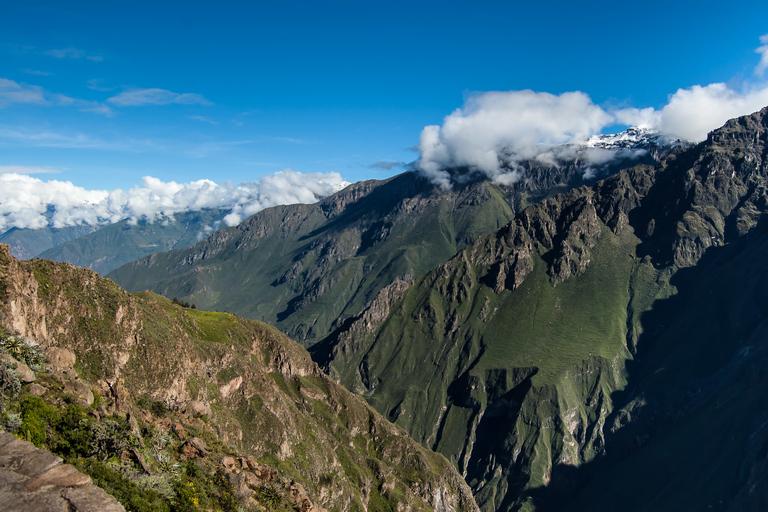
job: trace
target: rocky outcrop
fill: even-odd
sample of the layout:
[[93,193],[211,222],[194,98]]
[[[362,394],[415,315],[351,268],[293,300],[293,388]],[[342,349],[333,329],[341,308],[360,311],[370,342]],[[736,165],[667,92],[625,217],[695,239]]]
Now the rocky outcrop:
[[4,510],[19,512],[125,512],[124,508],[111,496],[93,484],[90,477],[80,472],[72,466],[63,464],[61,459],[44,450],[39,449],[30,443],[16,438],[10,433],[0,431],[0,503]]
[[[55,383],[43,396],[52,402],[92,404],[97,390],[101,403],[90,416],[129,415],[132,435],[148,444],[150,432],[167,431],[178,444],[172,455],[180,464],[195,460],[212,469],[218,467],[223,448],[201,440],[206,432],[233,453],[257,459],[257,470],[279,469],[279,481],[267,488],[259,484],[250,464],[222,467],[245,506],[273,495],[303,510],[348,510],[364,508],[373,496],[392,507],[407,510],[477,510],[468,488],[446,459],[421,447],[366,404],[324,375],[305,350],[273,328],[229,314],[186,309],[154,294],[130,295],[90,270],[39,260],[20,262],[10,257],[6,247],[0,246],[0,324],[8,331],[35,338],[52,362],[46,380]],[[174,459],[157,459],[155,452],[134,453],[125,448],[127,458],[136,461],[134,471],[147,472],[172,465]]]

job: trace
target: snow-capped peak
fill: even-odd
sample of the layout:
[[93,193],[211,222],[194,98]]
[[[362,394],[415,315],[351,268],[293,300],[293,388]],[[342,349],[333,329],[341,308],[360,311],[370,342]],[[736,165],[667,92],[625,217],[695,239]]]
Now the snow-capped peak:
[[611,149],[646,149],[653,146],[660,147],[671,148],[683,145],[682,141],[661,133],[644,128],[630,127],[626,131],[614,134],[606,134],[594,135],[579,145],[590,148]]

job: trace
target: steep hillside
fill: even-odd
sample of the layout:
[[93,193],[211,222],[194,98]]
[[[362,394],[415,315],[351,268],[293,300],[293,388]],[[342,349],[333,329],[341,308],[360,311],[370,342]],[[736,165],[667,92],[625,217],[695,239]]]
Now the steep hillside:
[[[518,170],[523,177],[508,187],[490,182],[466,169],[453,169],[455,186],[449,192],[410,171],[385,181],[360,182],[313,205],[283,206],[262,211],[235,228],[225,229],[192,248],[150,256],[112,272],[109,276],[132,292],[147,289],[168,297],[175,297],[205,308],[229,311],[275,325],[289,336],[307,345],[326,336],[345,319],[359,314],[381,289],[398,280],[409,280],[445,262],[463,246],[509,222],[516,211],[533,202],[594,179],[595,171],[581,153],[570,147],[568,160],[555,164],[539,161],[527,162]],[[670,147],[646,141],[646,148],[591,149],[607,153],[599,172],[611,173],[628,160],[645,159],[651,162]],[[613,148],[609,140],[602,143]]]
[[[469,490],[447,460],[415,443],[399,428],[387,422],[363,401],[327,378],[311,360],[305,350],[271,327],[228,314],[185,309],[149,292],[132,296],[92,271],[45,260],[17,261],[9,255],[7,246],[0,246],[0,323],[5,331],[0,345],[16,354],[23,348],[10,333],[35,340],[48,357],[49,367],[36,360],[41,369],[35,382],[22,386],[21,394],[5,385],[13,380],[3,362],[2,395],[4,421],[35,442],[59,449],[69,462],[123,494],[128,510],[193,510],[205,508],[236,510],[231,497],[248,510],[331,510],[477,510]],[[140,483],[146,491],[139,498],[154,501],[157,509],[135,503]],[[78,404],[91,408],[86,415]]]
[[765,501],[766,423],[764,372],[768,307],[763,256],[768,240],[764,219],[768,181],[768,108],[758,113],[731,121],[695,148],[668,156],[655,167],[640,166],[527,208],[505,227],[460,251],[453,259],[412,283],[398,282],[385,289],[364,312],[311,349],[313,356],[345,385],[363,393],[373,406],[424,444],[446,455],[466,477],[482,510],[753,510]]
[[14,228],[10,229],[0,235],[0,243],[7,244],[10,246],[10,253],[15,257],[21,259],[30,259],[35,257],[42,252],[58,245],[95,231],[99,227],[86,225],[84,226],[75,226],[59,228],[24,229]]
[[161,252],[193,245],[209,235],[227,213],[217,208],[176,214],[165,220],[159,220],[151,223],[143,220],[133,223],[126,220],[106,226],[73,239],[56,244],[52,247],[39,253],[37,257],[62,262],[68,262],[81,267],[93,269],[103,275],[127,263],[156,252]]

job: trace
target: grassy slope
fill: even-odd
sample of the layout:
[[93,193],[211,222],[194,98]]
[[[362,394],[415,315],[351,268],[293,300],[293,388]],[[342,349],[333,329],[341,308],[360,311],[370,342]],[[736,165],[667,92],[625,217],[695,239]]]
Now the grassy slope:
[[[755,412],[764,402],[763,393],[751,387],[762,379],[762,355],[768,347],[758,348],[768,313],[758,249],[746,248],[758,239],[766,202],[768,111],[732,121],[696,148],[668,159],[656,169],[640,168],[614,176],[589,191],[576,191],[526,210],[510,227],[484,238],[415,283],[391,309],[382,325],[350,326],[324,341],[325,358],[342,382],[361,391],[378,410],[406,428],[417,439],[447,455],[467,477],[483,510],[563,509],[582,485],[591,481],[575,509],[615,510],[617,502],[631,509],[686,509],[732,503],[755,504],[761,498],[749,495],[749,481],[761,490],[765,453],[750,454],[748,447],[759,445],[765,420]],[[586,200],[596,208],[599,230],[595,230],[588,209],[578,209]],[[726,254],[745,260],[720,272]],[[735,364],[749,343],[757,355]],[[726,445],[733,453],[716,453],[706,445]],[[703,482],[708,491],[696,495],[695,482]],[[524,278],[515,289],[508,275]],[[505,290],[498,288],[506,268]]]
[[218,233],[218,237],[192,248],[155,256],[115,271],[109,275],[132,290],[147,288],[167,296],[175,296],[204,308],[230,311],[273,324],[293,337],[307,343],[328,333],[339,319],[359,313],[381,288],[396,279],[418,275],[449,259],[461,245],[509,221],[513,213],[500,191],[490,184],[479,184],[459,194],[442,194],[411,173],[371,186],[361,196],[334,211],[333,198],[316,204],[275,208],[261,212],[241,226]]
[[475,508],[468,491],[445,459],[425,450],[379,416],[363,401],[331,381],[313,364],[304,350],[272,327],[228,314],[184,309],[150,292],[130,296],[111,281],[83,269],[42,260],[20,263],[3,253],[0,280],[3,286],[2,326],[76,352],[78,373],[98,389],[120,377],[121,410],[138,410],[140,403],[161,402],[176,404],[180,420],[194,421],[182,413],[185,404],[195,400],[210,404],[213,413],[207,419],[211,431],[232,451],[257,457],[261,462],[278,468],[282,477],[302,482],[314,502],[330,510],[363,510],[375,494],[387,507],[406,502],[414,510],[431,510],[437,493],[465,511]]
[[142,220],[135,224],[123,221],[103,227],[97,231],[56,245],[40,253],[38,257],[57,261],[65,261],[83,267],[92,269],[103,275],[129,262],[153,253],[189,246],[199,242],[198,237],[209,226],[222,219],[224,213],[218,209],[175,214],[172,222],[159,221],[151,223]]
[[[645,283],[656,276],[647,263],[635,259],[633,250],[638,241],[630,232],[618,237],[605,228],[585,274],[553,287],[543,261],[537,257],[533,270],[518,289],[497,294],[485,285],[473,285],[461,299],[447,304],[436,290],[441,284],[420,280],[385,324],[360,365],[370,370],[364,377],[368,400],[381,412],[387,414],[419,440],[442,453],[474,478],[467,480],[478,490],[478,501],[491,511],[502,507],[510,479],[521,478],[505,466],[516,451],[531,459],[521,486],[535,486],[549,478],[553,463],[560,458],[576,463],[592,459],[603,440],[584,432],[585,446],[578,447],[562,442],[570,428],[588,429],[611,412],[607,402],[604,410],[590,410],[590,402],[603,399],[624,382],[623,361],[631,356],[626,343],[628,304],[648,303],[647,294],[656,290],[646,286],[641,295],[630,291],[627,284],[632,277]],[[356,370],[341,382],[360,388]],[[559,419],[571,410],[571,425],[563,425]],[[516,412],[503,409],[513,402],[523,402]],[[493,411],[502,408],[504,420],[493,419]],[[553,429],[553,435],[540,435],[541,429]],[[519,385],[530,386],[530,394],[522,393]],[[489,478],[495,467],[500,474]],[[464,385],[476,391],[459,390]],[[469,273],[483,270],[469,267]]]
[[87,235],[99,228],[91,226],[73,226],[57,229],[57,228],[23,229],[13,228],[0,235],[0,243],[8,244],[11,248],[11,254],[21,259],[30,259],[35,257],[44,251],[58,245],[81,236]]

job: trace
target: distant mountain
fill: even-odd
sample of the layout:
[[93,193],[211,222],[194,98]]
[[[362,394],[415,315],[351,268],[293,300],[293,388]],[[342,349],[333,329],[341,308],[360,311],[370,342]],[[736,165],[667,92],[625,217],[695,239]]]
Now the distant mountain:
[[30,259],[35,257],[46,250],[68,241],[88,234],[98,229],[98,226],[83,225],[59,228],[24,229],[16,228],[12,228],[0,235],[0,243],[8,244],[10,247],[10,252],[14,257],[22,259]]
[[670,154],[654,166],[641,165],[528,207],[504,227],[473,242],[449,261],[412,282],[397,281],[382,290],[367,309],[310,349],[313,356],[344,385],[363,394],[374,407],[426,446],[446,455],[467,479],[482,510],[597,511],[762,510],[768,500],[768,268],[768,107],[760,112],[731,121],[697,146]]
[[[2,355],[2,426],[13,428],[18,435],[50,449],[120,497],[128,510],[206,510],[385,511],[399,510],[477,512],[469,488],[445,458],[427,450],[320,371],[302,348],[270,326],[225,314],[186,309],[152,293],[131,295],[89,270],[43,260],[23,262],[11,258],[6,246],[0,246],[0,351]],[[37,347],[49,356],[45,365],[37,358],[36,374],[27,366],[21,385],[16,357]],[[78,488],[70,471],[62,471],[42,481]],[[0,469],[4,487],[19,487],[17,474],[5,462]],[[84,507],[81,495],[69,491],[70,510],[98,510]],[[21,343],[8,344],[8,334],[19,334]],[[31,465],[45,462],[39,454]]]
[[462,247],[509,222],[523,207],[564,190],[587,183],[636,161],[654,162],[673,148],[674,144],[641,147],[641,141],[634,148],[595,148],[585,145],[563,149],[545,158],[520,163],[516,168],[520,178],[509,186],[495,183],[470,169],[452,169],[454,187],[447,191],[414,172],[407,172],[388,180],[357,183],[315,204],[282,206],[261,211],[238,226],[217,232],[207,240],[190,248],[152,255],[113,271],[108,276],[129,290],[149,289],[168,297],[176,297],[205,308],[229,311],[274,325],[306,346],[326,336],[346,319],[359,314],[381,289],[396,281],[412,279],[450,259]]
[[61,262],[68,262],[81,267],[93,269],[103,275],[125,264],[150,254],[193,245],[210,235],[220,224],[227,212],[219,209],[207,209],[200,211],[193,211],[176,214],[167,219],[150,222],[143,220],[132,222],[125,220],[105,226],[98,230],[61,243],[38,254],[38,257]]

